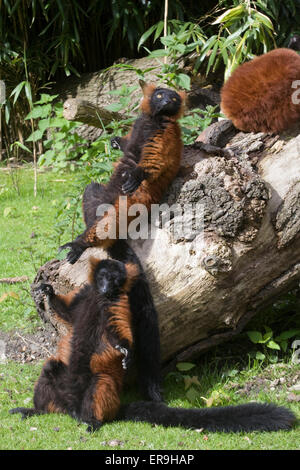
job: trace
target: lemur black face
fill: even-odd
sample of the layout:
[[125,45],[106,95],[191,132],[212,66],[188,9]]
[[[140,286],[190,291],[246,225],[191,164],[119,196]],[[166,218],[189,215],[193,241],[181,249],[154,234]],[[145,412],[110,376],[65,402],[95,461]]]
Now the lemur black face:
[[118,261],[112,260],[102,260],[99,264],[95,273],[94,281],[97,289],[100,294],[110,299],[115,297],[120,293],[120,289],[125,285],[127,273],[124,264]]
[[173,90],[161,88],[157,88],[154,92],[151,98],[150,103],[151,111],[154,116],[159,115],[173,116],[173,115],[177,114],[181,106],[181,99],[179,95]]

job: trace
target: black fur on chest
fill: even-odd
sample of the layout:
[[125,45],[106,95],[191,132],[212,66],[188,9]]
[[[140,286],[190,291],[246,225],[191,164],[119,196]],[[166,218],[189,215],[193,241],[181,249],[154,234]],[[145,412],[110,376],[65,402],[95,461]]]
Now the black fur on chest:
[[117,343],[113,330],[109,325],[110,315],[110,308],[114,303],[101,295],[96,294],[90,286],[86,286],[73,301],[74,314],[75,320],[73,326],[73,332],[71,346],[71,352],[69,366],[70,374],[81,374],[90,370],[90,362],[91,356],[95,353],[101,353],[105,348],[105,344],[103,340],[104,331],[108,340],[113,343]]
[[143,147],[161,130],[164,130],[169,121],[167,117],[161,116],[150,116],[144,113],[138,117],[133,126],[131,136],[124,149],[124,156],[132,159],[138,164],[140,160]]

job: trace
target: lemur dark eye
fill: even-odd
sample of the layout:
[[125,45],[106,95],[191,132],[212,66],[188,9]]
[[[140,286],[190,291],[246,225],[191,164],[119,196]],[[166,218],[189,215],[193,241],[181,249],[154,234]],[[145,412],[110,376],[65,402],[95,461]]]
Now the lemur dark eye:
[[162,97],[162,93],[161,95],[160,93],[156,95],[158,99],[161,99]]

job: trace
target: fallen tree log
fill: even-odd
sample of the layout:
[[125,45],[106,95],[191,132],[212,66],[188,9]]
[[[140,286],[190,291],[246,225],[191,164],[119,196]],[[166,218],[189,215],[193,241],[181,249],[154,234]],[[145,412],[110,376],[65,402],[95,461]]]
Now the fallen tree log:
[[[275,301],[276,297],[294,286],[300,280],[300,137],[298,128],[294,133],[278,136],[238,132],[227,144],[235,151],[235,159],[225,159],[219,156],[208,156],[195,145],[185,147],[180,172],[162,201],[170,205],[175,203],[183,209],[182,218],[186,215],[192,204],[197,203],[202,211],[202,226],[190,231],[180,238],[176,237],[176,228],[180,222],[177,216],[156,228],[154,239],[131,241],[147,273],[159,314],[163,362],[191,360],[211,347],[233,337],[240,332],[260,307]],[[73,267],[65,261],[52,260],[41,267],[32,286],[33,297],[42,318],[59,328],[45,300],[35,289],[40,282],[51,282],[57,292],[66,293],[72,288],[83,285],[87,279],[87,260],[90,255],[106,257],[105,251],[93,248],[86,251]],[[206,135],[213,135],[208,129]]]
[[103,129],[103,125],[105,126],[114,120],[120,121],[126,119],[122,114],[116,112],[112,112],[102,107],[99,107],[89,102],[82,100],[73,98],[69,98],[64,102],[63,109],[63,114],[66,119],[72,121],[77,121],[81,122],[85,124]]

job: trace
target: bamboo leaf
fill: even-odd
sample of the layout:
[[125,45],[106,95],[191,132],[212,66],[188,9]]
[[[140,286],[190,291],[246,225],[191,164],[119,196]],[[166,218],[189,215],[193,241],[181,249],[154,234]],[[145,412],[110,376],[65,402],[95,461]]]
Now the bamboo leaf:
[[256,11],[254,14],[254,17],[258,19],[258,21],[262,23],[269,29],[273,31],[274,29],[272,21],[267,16],[260,12]]
[[138,44],[137,49],[138,50],[139,50],[143,43],[146,42],[146,41],[157,28],[157,26],[159,25],[155,24],[147,30],[141,37]]
[[209,58],[208,64],[207,66],[206,73],[207,75],[211,67],[215,60],[217,52],[219,45],[218,41],[217,41],[214,46],[211,54]]
[[234,19],[238,19],[244,12],[244,5],[242,4],[238,6],[231,9],[227,10],[215,20],[212,24],[213,25],[214,25],[227,22],[228,21]]
[[25,83],[25,93],[28,101],[30,105],[31,107],[32,105],[32,95],[31,86],[29,82],[27,80]]
[[10,96],[14,96],[13,105],[16,102],[22,90],[25,85],[26,81],[22,81],[15,87],[13,91],[12,91]]

